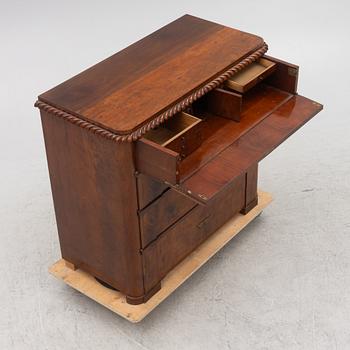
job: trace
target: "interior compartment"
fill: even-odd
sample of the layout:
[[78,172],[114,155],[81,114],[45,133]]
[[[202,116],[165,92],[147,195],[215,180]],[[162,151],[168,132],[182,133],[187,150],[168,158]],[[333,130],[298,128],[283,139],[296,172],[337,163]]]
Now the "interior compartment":
[[201,121],[201,119],[187,113],[181,112],[161,125],[156,128],[151,130],[145,134],[145,138],[154,142],[164,147],[168,145],[176,138],[186,133],[189,129],[193,127]]
[[185,157],[199,147],[202,139],[201,134],[200,124],[202,120],[188,113],[180,112],[163,124],[145,134],[144,138],[145,138],[163,147],[165,147],[180,153],[181,157]]
[[274,72],[264,80],[264,83],[290,93],[295,94],[297,93],[298,78],[299,72],[299,68],[298,66],[281,60],[270,56],[263,56],[267,59],[275,63],[276,64],[276,68]]
[[226,87],[239,92],[244,93],[257,84],[257,83],[273,73],[276,68],[276,64],[269,60],[264,58],[260,58],[260,59],[252,63],[242,70],[226,81]]
[[243,136],[248,133],[272,113],[277,110],[295,96],[297,88],[298,72],[298,66],[268,56],[268,60],[262,57],[259,62],[269,61],[268,67],[261,68],[260,72],[266,68],[273,67],[273,71],[267,75],[263,74],[264,80],[260,79],[244,93],[235,92],[225,86],[215,89],[193,103],[186,111],[188,113],[181,113],[167,121],[164,125],[149,133],[142,139],[137,142],[137,157],[136,161],[138,171],[142,172],[170,184],[180,184],[184,182],[206,164]]
[[233,120],[238,122],[241,120],[242,100],[242,95],[220,88],[216,88],[205,95],[200,99],[193,104],[193,113],[197,114],[202,114],[208,112],[224,118]]
[[[180,181],[188,177],[231,144],[248,132],[267,117],[272,112],[281,106],[295,95],[262,83],[251,89],[242,96],[242,104],[240,117],[241,121],[237,122],[226,118],[223,118],[209,111],[199,110],[203,118],[202,127],[202,133],[203,141],[200,147],[194,152],[180,162],[179,167]],[[194,111],[195,115],[199,109],[195,109]]]

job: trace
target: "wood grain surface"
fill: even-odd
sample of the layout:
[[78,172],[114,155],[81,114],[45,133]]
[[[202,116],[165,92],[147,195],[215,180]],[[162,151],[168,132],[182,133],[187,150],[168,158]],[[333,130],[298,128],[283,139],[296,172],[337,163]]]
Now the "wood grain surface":
[[127,134],[141,126],[171,105],[214,78],[262,46],[264,41],[259,37],[191,16],[185,15],[143,39],[43,94],[38,99],[80,117],[104,128],[119,134]]
[[53,196],[61,250],[63,258],[130,296],[138,296],[144,294],[142,278],[142,261],[139,252],[140,248],[136,183],[132,158],[132,144],[126,143],[117,144],[93,134],[86,130],[66,122],[62,119],[55,118],[42,111],[42,121]]
[[186,180],[182,185],[185,191],[191,191],[192,194],[199,194],[199,199],[204,197],[208,200],[224,189],[224,187],[254,164],[260,161],[322,109],[323,106],[302,96],[296,95],[264,119],[248,132],[243,135],[235,142],[201,168],[192,176]]
[[197,203],[183,194],[172,189],[169,189],[160,197],[145,208],[139,213],[142,248],[148,245],[152,241],[156,239],[159,235],[173,224],[197,205]]

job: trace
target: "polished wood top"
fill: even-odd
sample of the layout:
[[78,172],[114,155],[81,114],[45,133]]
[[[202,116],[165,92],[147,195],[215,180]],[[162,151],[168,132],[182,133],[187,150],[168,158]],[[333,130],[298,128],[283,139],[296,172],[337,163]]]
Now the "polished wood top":
[[247,56],[258,49],[263,45],[263,41],[260,37],[230,28],[189,15],[185,15],[150,35],[52,89],[39,96],[40,100],[118,134],[128,134],[151,120],[177,102],[216,77]]

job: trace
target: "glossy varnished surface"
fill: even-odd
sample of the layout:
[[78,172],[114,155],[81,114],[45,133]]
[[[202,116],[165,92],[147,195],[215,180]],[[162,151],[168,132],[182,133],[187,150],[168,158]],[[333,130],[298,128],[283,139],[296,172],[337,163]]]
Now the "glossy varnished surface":
[[277,109],[270,115],[241,137],[217,156],[200,169],[191,177],[186,180],[182,185],[185,190],[189,190],[194,194],[199,194],[208,200],[224,189],[228,184],[254,164],[258,162],[262,159],[322,109],[321,105],[306,98],[298,95],[293,97]]
[[263,40],[259,37],[191,16],[186,15],[173,22],[154,33],[40,96],[41,100],[83,118],[112,131],[122,134],[129,133],[145,123],[177,101],[212,79],[263,45]]
[[216,116],[211,114],[207,115],[206,120],[202,122],[202,126],[203,142],[200,148],[183,160],[179,165],[181,182],[192,174],[240,137],[265,118],[276,108],[289,99],[292,95],[284,91],[265,85],[260,85],[255,88],[244,95],[241,116],[241,121],[237,122]]

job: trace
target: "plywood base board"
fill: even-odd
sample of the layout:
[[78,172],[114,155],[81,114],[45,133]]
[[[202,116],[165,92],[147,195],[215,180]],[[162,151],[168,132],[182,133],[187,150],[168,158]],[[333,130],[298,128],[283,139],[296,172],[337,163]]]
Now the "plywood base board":
[[162,288],[150,300],[143,304],[137,305],[131,305],[126,302],[125,297],[122,293],[106,288],[96,281],[94,277],[79,269],[73,270],[66,265],[63,258],[50,267],[49,272],[75,289],[131,322],[135,323],[139,322],[173,292],[225,245],[246,226],[264,210],[272,200],[272,196],[268,193],[259,191],[259,197],[258,205],[246,215],[239,214],[234,217],[225,224],[212,235],[192,253],[173,269],[162,281]]

